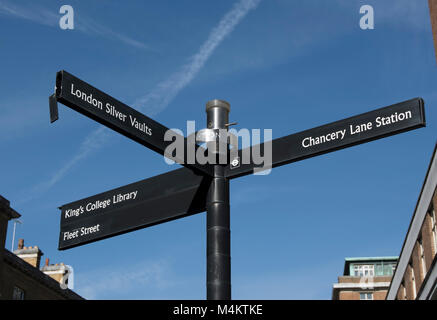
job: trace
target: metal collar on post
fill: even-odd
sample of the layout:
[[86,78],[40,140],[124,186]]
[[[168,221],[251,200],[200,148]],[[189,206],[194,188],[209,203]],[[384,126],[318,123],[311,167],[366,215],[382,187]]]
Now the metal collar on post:
[[207,120],[207,125],[208,129],[226,129],[229,121],[230,104],[227,101],[215,99],[207,102],[206,106]]

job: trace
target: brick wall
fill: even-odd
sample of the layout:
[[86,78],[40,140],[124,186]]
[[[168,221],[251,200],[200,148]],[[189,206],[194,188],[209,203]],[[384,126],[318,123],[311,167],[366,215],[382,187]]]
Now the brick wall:
[[412,259],[412,264],[415,276],[415,282],[416,288],[420,288],[420,286],[423,280],[424,276],[422,271],[420,255],[420,246],[418,241],[416,241],[413,251],[411,259]]
[[405,300],[404,292],[405,288],[403,283],[402,282],[398,290],[397,295],[397,300]]
[[18,287],[25,291],[25,299],[36,300],[62,300],[67,299],[49,288],[36,281],[26,274],[23,273],[7,264],[5,263],[3,273],[4,271],[4,278],[3,289],[4,295],[3,299],[12,299],[14,287]]
[[8,224],[8,220],[5,215],[3,215],[0,211],[0,299],[2,299],[2,294],[3,290],[2,288],[4,287],[2,273],[3,275],[3,268],[4,264],[3,259],[3,249],[5,244],[7,228]]
[[432,235],[431,222],[431,217],[429,213],[426,216],[421,232],[423,248],[424,248],[425,260],[426,270],[429,270],[430,267],[434,256],[435,256],[435,249],[433,243]]
[[339,300],[360,300],[360,293],[363,292],[372,292],[373,294],[373,300],[383,300],[385,299],[387,294],[387,290],[374,290],[376,291],[368,290],[369,291],[363,290],[355,291],[349,290],[339,291]]
[[409,264],[406,269],[406,271],[404,275],[404,281],[406,292],[407,298],[408,300],[412,300],[416,298],[415,297],[411,273],[412,272],[412,268],[410,264]]
[[[338,283],[360,283],[360,282],[362,278],[361,277],[353,276],[342,276],[338,277]],[[390,282],[392,278],[391,276],[375,276],[371,278],[373,282]]]

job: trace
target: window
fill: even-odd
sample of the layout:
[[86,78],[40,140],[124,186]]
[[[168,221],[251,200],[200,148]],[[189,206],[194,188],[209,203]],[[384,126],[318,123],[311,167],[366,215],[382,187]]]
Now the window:
[[358,276],[363,277],[367,276],[368,277],[374,276],[374,265],[355,265],[354,268],[354,276]]
[[367,292],[361,292],[360,295],[360,300],[373,300],[373,293]]
[[431,221],[432,236],[433,240],[434,252],[437,253],[437,237],[436,222],[436,218],[435,209],[433,208],[432,207],[430,211]]
[[425,278],[426,272],[426,266],[424,252],[422,241],[422,238],[419,238],[418,242],[419,242],[420,265],[421,264],[423,278]]
[[25,294],[24,290],[18,287],[14,287],[13,294],[13,295],[12,299],[15,300],[24,300]]
[[382,263],[383,271],[380,273],[376,272],[376,275],[379,276],[391,276],[393,275],[396,268],[396,263],[390,262],[384,262]]
[[416,299],[416,294],[417,294],[416,290],[415,275],[414,270],[412,264],[411,260],[409,265],[411,272],[411,277],[412,285],[413,297],[411,298]]
[[407,292],[405,286],[404,280],[403,280],[401,285],[402,287],[403,299],[406,300],[407,300]]

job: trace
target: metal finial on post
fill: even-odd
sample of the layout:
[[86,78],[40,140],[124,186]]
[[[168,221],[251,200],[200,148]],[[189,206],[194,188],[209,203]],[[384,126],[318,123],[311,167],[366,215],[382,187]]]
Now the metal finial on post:
[[[219,164],[214,164],[214,174],[208,191],[206,203],[207,215],[207,300],[231,300],[231,269],[230,246],[230,216],[229,193],[229,180],[224,177],[224,166]],[[208,129],[222,129],[227,130],[230,108],[229,102],[221,100],[211,100],[206,104],[207,120],[207,125]]]
[[208,129],[226,129],[226,124],[228,124],[229,115],[230,109],[230,105],[227,101],[215,99],[207,102],[206,106],[207,118],[207,125]]

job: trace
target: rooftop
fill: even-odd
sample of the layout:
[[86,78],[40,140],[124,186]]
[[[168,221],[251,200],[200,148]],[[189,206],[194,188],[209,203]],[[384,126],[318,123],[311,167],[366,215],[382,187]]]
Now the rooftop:
[[6,199],[0,195],[0,210],[3,210],[7,215],[9,219],[16,219],[20,217],[21,217],[21,215],[13,209],[10,206],[10,201]]
[[389,261],[398,260],[399,257],[397,256],[387,256],[385,257],[361,257],[345,258],[345,261],[348,262],[355,262],[380,261]]
[[49,276],[45,274],[6,249],[4,249],[4,256],[5,262],[29,276],[49,288],[68,299],[80,300],[84,299],[80,295],[69,289],[62,289],[57,281],[53,279]]
[[350,275],[350,265],[355,263],[364,264],[368,263],[369,264],[374,264],[379,262],[384,265],[384,262],[389,263],[397,262],[399,257],[397,256],[384,256],[382,257],[349,257],[345,258],[345,262],[343,275],[346,276]]

